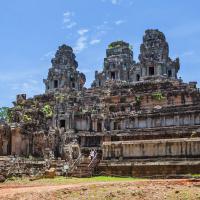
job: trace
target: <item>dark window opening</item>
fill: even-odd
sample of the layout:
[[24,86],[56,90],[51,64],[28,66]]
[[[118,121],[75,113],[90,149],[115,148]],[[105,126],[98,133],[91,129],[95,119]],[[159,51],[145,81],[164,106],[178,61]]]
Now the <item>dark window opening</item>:
[[102,132],[102,124],[103,123],[99,122],[97,124],[97,132]]
[[141,75],[137,74],[136,79],[138,81],[140,81],[140,76]]
[[65,120],[60,120],[60,128],[65,128]]
[[123,105],[121,108],[122,113],[123,112],[125,111],[125,107]]
[[150,76],[154,75],[154,67],[149,67],[149,74]]
[[120,130],[121,128],[121,126],[119,122],[114,122],[114,130]]
[[58,88],[58,80],[54,80],[54,88]]
[[72,88],[75,88],[75,83],[73,81],[72,86]]
[[112,136],[111,139],[111,141],[120,141],[120,137],[119,137],[115,135],[116,136]]
[[115,72],[111,72],[111,79],[115,79]]
[[107,118],[104,123],[104,128],[108,131],[110,131],[110,122]]
[[99,136],[92,136],[90,137],[85,137],[85,141],[83,146],[88,147],[99,147],[101,142],[101,137]]
[[170,70],[168,70],[168,77],[172,77],[172,71]]

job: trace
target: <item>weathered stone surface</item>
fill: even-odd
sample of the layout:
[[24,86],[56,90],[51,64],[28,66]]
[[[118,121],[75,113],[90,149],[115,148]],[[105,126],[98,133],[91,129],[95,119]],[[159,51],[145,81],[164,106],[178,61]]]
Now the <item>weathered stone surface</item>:
[[0,183],[1,183],[5,182],[6,178],[2,175],[0,175]]
[[163,33],[158,30],[146,30],[143,39],[143,43],[140,48],[140,52],[139,59],[141,64],[142,70],[142,77],[155,76],[155,75],[159,76],[164,75],[170,78],[177,78],[177,73],[180,67],[178,58],[174,61],[172,61],[169,57],[169,47],[165,37]]
[[118,158],[125,159],[132,159],[153,158],[158,158],[162,157],[169,158],[178,158],[176,157],[185,158],[193,158],[200,157],[200,138],[190,138],[192,139],[184,138],[180,138],[176,139],[168,139],[146,140],[129,141],[109,142],[104,142],[102,146],[103,152],[103,159],[120,159]]
[[50,168],[50,169],[45,171],[45,178],[55,178],[56,174],[56,172],[55,168]]
[[[48,77],[44,81],[46,88],[45,94],[37,95],[32,98],[26,98],[26,95],[18,95],[14,107],[9,110],[9,123],[0,125],[0,155],[7,155],[32,156],[41,158],[52,159],[60,157],[70,163],[74,163],[81,153],[87,153],[93,148],[97,149],[101,156],[104,142],[112,142],[106,147],[109,154],[109,160],[111,154],[120,154],[120,160],[125,154],[127,158],[129,153],[134,152],[136,157],[139,156],[141,160],[149,156],[153,156],[158,158],[161,154],[164,159],[168,157],[168,144],[172,138],[178,142],[173,142],[173,155],[178,158],[187,155],[188,157],[196,156],[199,160],[200,116],[200,94],[199,90],[196,86],[196,82],[185,83],[176,77],[179,69],[179,59],[173,61],[169,56],[169,46],[163,33],[157,30],[147,30],[144,36],[138,63],[133,60],[133,54],[132,47],[127,43],[123,41],[119,41],[111,43],[106,51],[106,55],[102,72],[95,72],[95,79],[91,88],[87,89],[83,87],[86,80],[85,75],[77,71],[78,64],[75,58],[72,48],[66,45],[60,46],[55,56],[52,60],[52,66],[49,70]],[[119,149],[125,145],[125,140],[130,145],[128,154],[122,153]],[[155,140],[160,140],[161,144],[154,143]],[[182,145],[182,153],[179,155],[180,149]],[[192,138],[196,141],[189,142]],[[120,145],[115,145],[118,140]],[[182,138],[188,138],[184,142]]]
[[79,90],[83,89],[86,79],[84,74],[77,71],[78,64],[76,60],[75,61],[75,56],[73,52],[72,48],[66,45],[61,45],[56,53],[55,58],[52,59],[52,68],[49,69],[48,77],[44,82],[46,86],[46,92],[58,91],[61,89],[73,88],[74,89]]

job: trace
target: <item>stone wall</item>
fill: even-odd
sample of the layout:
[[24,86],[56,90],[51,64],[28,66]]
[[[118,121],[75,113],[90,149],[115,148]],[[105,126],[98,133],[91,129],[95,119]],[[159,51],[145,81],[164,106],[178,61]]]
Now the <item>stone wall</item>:
[[199,157],[200,155],[200,138],[180,138],[178,139],[170,139],[150,140],[146,140],[130,141],[108,142],[104,142],[102,146],[103,150],[103,158],[104,160],[113,159],[131,159],[138,158],[142,159],[146,158],[173,157],[178,157],[176,158],[183,157]]
[[11,154],[10,153],[11,139],[11,134],[10,127],[8,125],[4,124],[0,124],[0,156],[7,155]]
[[168,161],[144,161],[146,160],[139,162],[130,162],[122,161],[124,162],[114,161],[105,161],[100,163],[98,167],[98,173],[109,175],[122,176],[144,177],[176,177],[181,175],[198,174],[200,173],[200,161],[190,160]]
[[18,128],[12,128],[11,131],[11,145],[12,143],[11,150],[11,154],[14,155],[21,155],[25,156],[29,155],[29,139],[27,135],[23,134],[22,135],[21,128],[17,127]]

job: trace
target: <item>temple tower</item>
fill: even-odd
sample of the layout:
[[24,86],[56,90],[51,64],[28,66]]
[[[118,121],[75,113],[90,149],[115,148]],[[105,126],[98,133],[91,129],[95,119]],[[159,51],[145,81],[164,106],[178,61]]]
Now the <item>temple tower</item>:
[[179,59],[177,58],[173,61],[169,56],[169,47],[164,34],[158,30],[156,30],[150,29],[145,31],[145,34],[143,38],[143,42],[141,45],[139,58],[142,70],[142,74],[141,74],[144,79],[147,77],[156,76],[165,76],[169,78],[177,78],[177,74],[180,66],[179,63]]
[[57,51],[54,58],[51,60],[52,66],[49,70],[47,79],[44,80],[44,81],[46,88],[46,92],[53,92],[68,88],[70,89],[81,90],[83,87],[85,83],[86,79],[84,74],[77,71],[78,64],[76,60],[75,59],[75,53],[74,55],[73,50],[71,47],[64,44],[65,45],[60,46]]
[[130,72],[132,68],[134,63],[133,58],[133,54],[132,47],[127,43],[123,41],[117,41],[111,43],[106,51],[106,58],[104,58],[104,66],[103,71],[99,73],[97,70],[95,73],[95,81],[93,82],[93,86],[95,87],[103,86],[106,80],[116,80],[127,81],[131,81],[131,76]]

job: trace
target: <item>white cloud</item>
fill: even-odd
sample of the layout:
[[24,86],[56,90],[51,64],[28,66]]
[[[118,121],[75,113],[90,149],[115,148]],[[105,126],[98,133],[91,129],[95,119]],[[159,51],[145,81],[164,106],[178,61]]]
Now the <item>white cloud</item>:
[[126,22],[123,20],[117,20],[116,22],[115,20],[115,25],[120,25]]
[[119,4],[120,0],[111,0],[111,3],[115,5],[115,4]]
[[39,59],[43,61],[45,60],[49,60],[47,59],[53,58],[55,51],[50,51],[46,53]]
[[78,24],[76,22],[73,22],[69,23],[67,26],[66,24],[66,28],[70,29]]
[[114,5],[120,4],[121,2],[121,0],[100,0],[103,2],[109,1],[110,2]]
[[94,39],[90,41],[90,44],[93,45],[100,43],[102,41],[99,39]]
[[90,31],[86,28],[82,28],[84,29],[79,29],[77,32],[79,36],[79,37],[76,42],[74,49],[75,53],[79,53],[84,49],[87,47],[88,43],[88,38],[87,40],[88,36],[87,38],[86,33],[87,33]]
[[107,34],[107,32],[111,31],[113,28],[111,24],[112,23],[107,22],[109,21],[104,21],[102,24],[95,26],[95,30],[94,33],[93,38],[100,38],[105,35]]
[[64,13],[63,16],[63,28],[71,29],[73,27],[77,25],[77,23],[73,20],[74,14],[75,16],[74,12],[72,12],[68,11]]
[[87,37],[82,35],[83,36],[80,36],[76,42],[76,44],[74,48],[75,53],[79,53],[84,49],[87,47]]
[[42,86],[41,88],[41,83],[36,80],[28,80],[30,81],[19,83],[12,83],[11,85],[11,89],[17,91],[19,93],[25,93],[29,95],[43,93]]
[[86,29],[81,29],[77,31],[80,36],[81,34],[81,36],[88,32],[90,30]]
[[184,52],[184,53],[179,56],[181,57],[185,57],[192,56],[196,53],[193,51],[188,51]]

